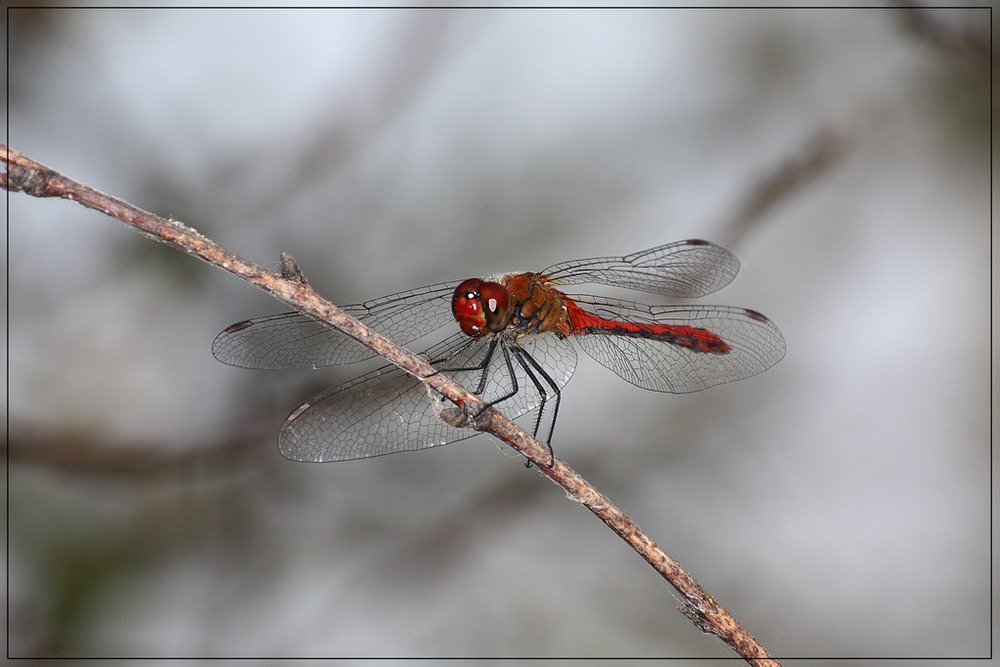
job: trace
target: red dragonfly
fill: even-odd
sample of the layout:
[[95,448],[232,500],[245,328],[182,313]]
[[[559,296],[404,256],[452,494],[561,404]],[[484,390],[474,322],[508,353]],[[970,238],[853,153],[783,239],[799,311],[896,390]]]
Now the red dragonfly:
[[[604,297],[564,293],[561,286],[591,283],[681,298],[703,297],[731,283],[739,270],[739,260],[727,250],[701,239],[670,243],[622,257],[602,257],[555,264],[539,273],[521,272],[430,285],[341,308],[400,344],[412,342],[450,324],[460,329],[423,353],[429,361],[514,419],[534,411],[533,434],[545,433],[550,443],[562,392],[578,363],[573,340],[589,355],[631,384],[656,392],[687,393],[746,378],[768,369],[783,357],[786,343],[777,327],[761,313],[741,307],[698,305],[649,305]],[[394,365],[387,365],[312,397],[291,412],[279,430],[278,449],[287,459],[318,462],[358,459],[446,444],[477,435],[474,429],[455,429],[436,417],[444,399],[432,397],[422,383]],[[235,323],[216,336],[213,355],[225,364],[254,369],[309,369],[364,360],[375,354],[335,328],[293,311]]]

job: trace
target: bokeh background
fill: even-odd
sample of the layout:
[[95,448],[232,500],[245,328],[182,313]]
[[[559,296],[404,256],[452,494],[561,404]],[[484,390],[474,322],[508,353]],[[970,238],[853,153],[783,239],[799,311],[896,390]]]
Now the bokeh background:
[[[991,123],[989,10],[861,10],[15,10],[8,13],[8,144],[59,170],[150,211],[180,219],[250,260],[276,268],[280,250],[294,254],[313,285],[336,303],[353,303],[421,284],[641,249],[694,236],[729,246],[744,262],[736,283],[706,301],[761,309],[782,328],[789,350],[781,364],[754,379],[683,397],[642,392],[585,358],[565,394],[554,447],[678,560],[775,655],[787,657],[986,656],[990,650]],[[274,440],[284,414],[311,394],[367,370],[365,365],[303,373],[254,372],[222,366],[209,353],[213,336],[233,321],[286,309],[235,278],[76,205],[15,195],[8,197],[8,640],[10,656],[599,656],[732,657],[677,612],[670,588],[592,516],[486,436],[441,448],[343,464],[294,464],[279,457]]]

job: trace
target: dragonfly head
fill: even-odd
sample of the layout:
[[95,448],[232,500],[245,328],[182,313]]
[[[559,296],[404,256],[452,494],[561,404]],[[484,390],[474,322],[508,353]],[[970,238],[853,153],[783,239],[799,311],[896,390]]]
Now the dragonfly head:
[[507,288],[497,282],[489,282],[478,279],[469,279],[462,282],[454,292],[452,302],[453,315],[464,333],[475,338],[481,337],[490,332],[499,332],[507,326],[513,313],[513,305]]

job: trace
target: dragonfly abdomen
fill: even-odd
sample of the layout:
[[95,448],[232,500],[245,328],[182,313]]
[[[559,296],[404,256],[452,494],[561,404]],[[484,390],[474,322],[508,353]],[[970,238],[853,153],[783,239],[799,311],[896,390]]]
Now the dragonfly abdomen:
[[701,352],[716,354],[727,354],[731,348],[722,338],[706,329],[684,325],[645,323],[639,323],[604,319],[579,309],[570,316],[573,324],[572,333],[578,335],[614,335],[660,341]]

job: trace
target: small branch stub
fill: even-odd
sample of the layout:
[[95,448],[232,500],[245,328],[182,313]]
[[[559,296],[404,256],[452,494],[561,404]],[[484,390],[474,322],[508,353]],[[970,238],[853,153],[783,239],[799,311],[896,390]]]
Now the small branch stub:
[[305,287],[309,287],[309,282],[304,276],[294,257],[287,253],[281,251],[280,258],[281,277],[286,280],[296,282]]

